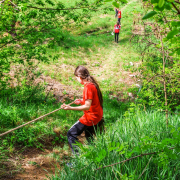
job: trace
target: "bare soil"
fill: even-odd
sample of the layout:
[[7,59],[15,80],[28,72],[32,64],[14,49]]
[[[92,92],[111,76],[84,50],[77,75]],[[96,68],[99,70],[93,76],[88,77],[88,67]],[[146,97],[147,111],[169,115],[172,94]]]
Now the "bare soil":
[[[16,149],[18,156],[16,155],[12,155],[11,159],[9,159],[9,163],[12,163],[20,169],[20,171],[14,175],[9,175],[4,177],[0,179],[5,180],[41,180],[48,179],[48,176],[50,176],[55,173],[56,169],[61,169],[64,165],[64,163],[68,161],[71,155],[71,152],[70,147],[68,151],[54,149],[53,146],[48,146],[50,147],[45,147],[43,150],[35,148],[26,148],[24,151],[19,148]],[[85,140],[85,135],[83,132],[78,138],[81,143],[83,144]],[[59,156],[59,161],[58,161],[50,155],[54,154],[53,153]],[[59,145],[60,147],[64,146],[64,143],[60,144]]]

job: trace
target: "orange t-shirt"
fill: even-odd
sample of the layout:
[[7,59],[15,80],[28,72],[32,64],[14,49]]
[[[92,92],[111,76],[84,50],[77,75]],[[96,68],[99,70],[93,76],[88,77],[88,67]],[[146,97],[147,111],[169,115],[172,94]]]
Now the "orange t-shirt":
[[81,103],[82,105],[85,104],[85,100],[89,100],[88,99],[92,100],[92,102],[89,110],[85,110],[84,113],[84,114],[79,120],[81,123],[87,126],[91,126],[95,125],[100,121],[101,121],[103,114],[103,110],[100,104],[100,103],[97,90],[94,84],[92,83],[88,83],[84,85],[83,96],[83,102]]
[[118,14],[118,18],[121,18],[121,11],[119,11]]
[[121,26],[116,24],[115,26],[114,24],[114,31],[115,33],[119,33]]

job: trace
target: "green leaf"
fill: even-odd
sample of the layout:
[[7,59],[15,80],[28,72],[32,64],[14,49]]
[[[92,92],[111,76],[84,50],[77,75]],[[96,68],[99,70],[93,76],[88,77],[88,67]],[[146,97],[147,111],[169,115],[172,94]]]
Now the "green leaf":
[[157,4],[155,7],[155,10],[162,11],[164,10],[165,6],[159,7]]
[[166,1],[165,7],[167,10],[171,10],[171,6],[169,2],[168,4]]
[[50,0],[46,0],[44,1],[53,6],[55,4]]
[[161,8],[163,6],[165,2],[164,0],[159,0],[158,6]]
[[179,32],[179,30],[175,29],[171,31],[170,31],[167,36],[168,39],[170,39],[174,37],[174,35],[178,34]]
[[106,155],[106,152],[103,148],[98,154],[98,156],[94,159],[98,162],[99,162],[103,159],[104,159]]
[[120,0],[121,2],[126,3],[127,3],[127,0]]
[[111,0],[104,0],[104,2],[109,2],[113,0]]
[[115,2],[114,2],[111,4],[117,8],[119,8],[119,3]]
[[174,0],[167,0],[170,2],[174,2]]
[[156,14],[158,13],[156,11],[152,11],[148,13],[141,19],[143,20],[147,19],[155,15]]
[[172,21],[171,24],[172,26],[177,27],[175,26],[179,27],[180,25],[180,21]]
[[153,4],[158,3],[158,0],[151,0],[152,5]]
[[118,148],[117,152],[122,151],[122,150],[124,147],[124,145],[121,145],[119,149]]
[[36,4],[37,3],[39,5],[40,5],[44,6],[45,4],[41,1],[43,0],[37,0]]

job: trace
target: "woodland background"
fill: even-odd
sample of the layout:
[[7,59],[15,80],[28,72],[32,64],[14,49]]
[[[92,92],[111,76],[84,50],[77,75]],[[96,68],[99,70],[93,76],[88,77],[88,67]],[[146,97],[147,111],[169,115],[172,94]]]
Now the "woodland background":
[[[82,0],[72,1],[58,0],[54,1],[48,0],[1,0],[0,7],[0,134],[19,126],[56,109],[63,103],[68,103],[82,96],[82,88],[75,80],[73,73],[76,66],[83,65],[87,67],[93,76],[97,78],[103,93],[104,101],[105,135],[97,133],[97,137],[93,145],[87,145],[82,134],[79,145],[81,152],[80,157],[72,157],[67,143],[66,134],[71,125],[81,116],[83,112],[64,111],[60,110],[36,122],[19,129],[0,138],[0,179],[7,179],[73,179],[108,179],[170,179],[176,180],[180,178],[180,120],[179,116],[180,102],[180,33],[180,0],[149,0],[145,1],[137,0]],[[114,42],[114,38],[111,34],[116,21],[114,7],[122,9],[120,40],[118,44]],[[66,166],[66,162],[72,162],[77,165],[72,169]]]

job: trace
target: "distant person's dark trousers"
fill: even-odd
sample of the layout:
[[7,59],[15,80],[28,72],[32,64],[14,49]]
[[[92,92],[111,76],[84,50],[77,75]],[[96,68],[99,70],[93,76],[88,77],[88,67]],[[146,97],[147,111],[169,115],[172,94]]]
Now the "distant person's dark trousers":
[[117,42],[118,44],[119,33],[115,33],[115,42]]
[[118,21],[120,25],[121,23],[121,18],[118,18]]
[[118,10],[116,10],[115,13],[115,18],[117,18],[118,12]]

